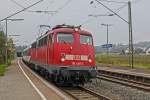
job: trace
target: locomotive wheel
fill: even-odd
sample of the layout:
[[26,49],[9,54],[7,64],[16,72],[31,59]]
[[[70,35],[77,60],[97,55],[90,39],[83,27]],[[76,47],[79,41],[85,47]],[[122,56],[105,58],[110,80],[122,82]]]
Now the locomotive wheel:
[[44,76],[46,80],[49,80],[49,75],[48,71],[45,71],[45,76]]

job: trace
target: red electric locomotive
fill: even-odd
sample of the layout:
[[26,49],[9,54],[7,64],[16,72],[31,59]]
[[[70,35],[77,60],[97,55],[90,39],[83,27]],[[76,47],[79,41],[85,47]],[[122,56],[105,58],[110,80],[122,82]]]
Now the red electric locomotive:
[[[34,65],[33,68],[37,71],[47,76],[57,83],[66,83],[83,84],[90,81],[91,79],[96,77],[96,69],[94,57],[95,57],[94,52],[93,39],[91,33],[88,32],[80,29],[80,27],[76,27],[67,25],[58,25],[51,30],[47,32],[36,40],[36,41],[32,43],[31,48],[28,49],[28,53],[26,53],[28,56],[28,61],[24,59],[24,60],[33,65]],[[26,49],[25,52],[27,52]]]

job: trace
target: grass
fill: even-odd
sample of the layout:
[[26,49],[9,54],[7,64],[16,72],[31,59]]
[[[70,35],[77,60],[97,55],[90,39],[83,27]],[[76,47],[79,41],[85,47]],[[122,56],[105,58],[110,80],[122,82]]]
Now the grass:
[[[129,59],[128,55],[122,55],[110,54],[107,58],[107,55],[105,54],[97,54],[96,57],[96,61],[99,65],[99,63],[104,64],[109,64],[115,66],[123,66],[128,67],[129,65]],[[150,55],[134,55],[134,67],[139,68],[146,68],[150,69]]]
[[6,68],[7,67],[6,64],[0,64],[0,76],[3,76],[5,74]]
[[4,76],[4,75],[6,71],[6,67],[10,65],[11,65],[11,59],[8,59],[8,64],[7,65],[5,64],[0,64],[0,76]]

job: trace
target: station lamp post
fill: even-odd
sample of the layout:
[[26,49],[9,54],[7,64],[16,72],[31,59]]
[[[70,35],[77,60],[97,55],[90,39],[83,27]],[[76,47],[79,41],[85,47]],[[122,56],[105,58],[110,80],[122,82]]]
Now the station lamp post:
[[101,25],[106,27],[107,31],[107,33],[106,43],[107,47],[107,58],[109,54],[109,46],[108,48],[109,39],[108,35],[109,31],[109,27],[113,25],[111,24],[101,24]]
[[[108,57],[109,53],[109,49],[108,44],[109,40],[108,35],[109,30],[109,26],[112,26],[112,24],[101,24],[102,26],[106,26],[107,30],[106,45],[107,51],[107,58],[110,58]],[[95,18],[103,16],[113,16],[113,14],[99,14],[97,15],[91,14],[87,16],[91,17],[95,17]]]
[[5,50],[6,48],[5,55],[5,61],[7,66],[8,61],[6,60],[8,60],[7,55],[8,57],[7,46],[7,36],[8,32],[7,34],[8,30],[8,21],[21,21],[25,19],[9,19],[7,18],[5,19],[6,23],[6,40],[5,38],[6,45],[5,43],[6,47]]
[[9,37],[14,36],[12,37],[16,36],[14,37],[19,36],[21,35],[13,34],[8,36],[11,36]]

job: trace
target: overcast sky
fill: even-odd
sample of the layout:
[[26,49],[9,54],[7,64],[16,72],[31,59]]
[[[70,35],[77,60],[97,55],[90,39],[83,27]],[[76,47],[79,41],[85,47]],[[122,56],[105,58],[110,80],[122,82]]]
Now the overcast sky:
[[[127,44],[128,42],[128,24],[126,23],[116,16],[103,16],[95,18],[94,17],[90,17],[87,15],[92,14],[96,15],[99,14],[108,14],[112,13],[110,12],[105,8],[96,2],[96,1],[92,4],[90,4],[91,0],[44,0],[44,1],[29,9],[27,10],[36,10],[57,11],[57,13],[52,15],[51,14],[37,13],[25,11],[11,18],[22,18],[25,20],[23,21],[14,22],[10,21],[8,23],[8,34],[14,34],[21,35],[18,37],[14,37],[15,43],[18,45],[22,45],[31,44],[37,37],[39,33],[39,25],[44,24],[52,26],[52,27],[58,24],[64,24],[79,25],[83,24],[82,28],[92,33],[94,38],[94,44],[96,45],[100,45],[106,43],[106,27],[100,25],[103,23],[109,24],[113,24],[113,26],[109,27],[109,43],[123,43]],[[132,8],[133,30],[133,35],[134,43],[141,41],[149,41],[150,39],[150,29],[149,25],[150,21],[150,12],[149,14],[150,6],[150,0],[132,0]],[[1,0],[0,3],[0,19],[2,19],[13,13],[22,9],[24,9],[17,5],[13,2],[14,0]],[[128,6],[123,3],[119,3],[100,1],[104,4],[116,12],[126,20],[128,21]],[[18,4],[22,5],[22,6],[26,7],[38,1],[39,0],[15,0]],[[127,2],[127,0],[107,0],[110,1],[114,1],[121,2],[119,1]],[[118,12],[118,8],[120,8],[121,7],[125,5],[125,7]],[[5,21],[0,23],[4,26],[5,25]]]

